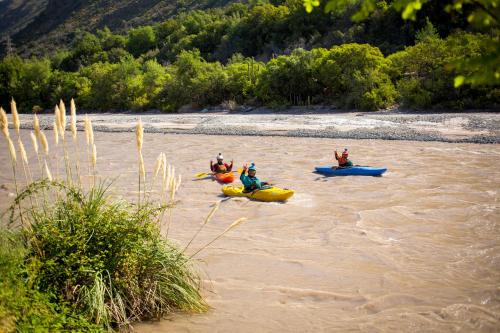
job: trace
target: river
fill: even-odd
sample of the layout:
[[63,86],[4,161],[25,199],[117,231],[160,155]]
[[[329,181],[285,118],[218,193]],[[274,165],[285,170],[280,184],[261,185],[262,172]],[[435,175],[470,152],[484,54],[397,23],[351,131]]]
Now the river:
[[[185,135],[145,133],[144,153],[147,168],[151,169],[159,152],[163,151],[184,177],[169,237],[184,245],[197,229],[214,202],[221,199],[220,185],[210,180],[194,180],[194,174],[208,170],[208,161],[221,151],[228,160],[234,159],[238,167],[245,162],[255,162],[261,179],[296,190],[295,196],[287,203],[265,203],[236,198],[222,202],[220,209],[188,250],[191,254],[241,216],[249,219],[197,256],[205,296],[212,309],[204,314],[177,314],[160,321],[135,324],[136,332],[357,332],[499,332],[500,326],[500,145],[461,144],[428,142],[271,137]],[[136,151],[134,133],[96,133],[99,176],[116,178],[114,192],[132,199],[136,198]],[[332,164],[334,149],[348,148],[355,164],[388,167],[388,172],[381,177],[323,177],[312,172],[315,165]],[[0,208],[5,208],[12,196],[12,178],[9,172],[5,144],[4,139],[0,144],[0,162],[3,167],[0,177]],[[23,137],[30,151],[27,131],[23,131]]]

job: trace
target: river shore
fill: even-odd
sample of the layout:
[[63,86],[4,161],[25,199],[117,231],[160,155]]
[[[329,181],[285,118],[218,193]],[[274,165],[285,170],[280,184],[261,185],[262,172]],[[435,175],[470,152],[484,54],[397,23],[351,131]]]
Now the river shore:
[[[258,109],[245,112],[211,112],[164,114],[151,112],[147,113],[89,113],[96,131],[107,132],[132,132],[137,121],[141,117],[147,133],[223,135],[268,136],[303,137],[319,138],[430,141],[462,143],[480,143],[485,144],[500,143],[500,113],[491,112],[487,113],[463,112],[459,113],[420,113],[393,111],[371,112],[331,112],[326,110],[291,109],[277,113],[266,109]],[[53,122],[51,114],[41,114],[40,119],[42,127],[47,129],[51,128]],[[30,115],[21,116],[22,127],[28,129],[32,128]],[[83,121],[81,116],[77,126],[83,129]]]

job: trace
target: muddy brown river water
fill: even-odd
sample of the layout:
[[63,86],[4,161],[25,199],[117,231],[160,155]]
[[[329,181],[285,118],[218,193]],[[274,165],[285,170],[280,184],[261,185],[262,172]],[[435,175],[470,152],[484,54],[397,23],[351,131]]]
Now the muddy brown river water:
[[[270,180],[279,186],[296,189],[296,194],[288,203],[264,203],[235,198],[222,202],[221,208],[188,250],[194,252],[240,216],[250,219],[197,256],[199,268],[204,281],[204,293],[211,307],[209,312],[198,315],[178,314],[156,322],[141,323],[135,326],[137,332],[482,332],[500,332],[500,145],[455,144],[431,142],[350,140],[302,138],[147,134],[144,145],[145,166],[151,169],[159,152],[164,150],[168,159],[184,175],[170,236],[180,244],[185,244],[194,233],[214,202],[221,199],[220,185],[210,180],[193,180],[193,174],[208,170],[208,161],[220,152],[240,165],[244,162],[256,162],[260,179]],[[96,133],[99,174],[104,177],[117,177],[114,192],[132,199],[136,196],[136,153],[134,133]],[[382,177],[323,177],[312,172],[315,165],[332,164],[333,148],[341,149],[348,146],[355,164],[388,167],[388,172]],[[0,208],[5,208],[12,198],[12,178],[8,168],[5,141],[0,141],[1,184],[5,185],[0,191]],[[23,137],[29,150],[28,132],[23,130]]]

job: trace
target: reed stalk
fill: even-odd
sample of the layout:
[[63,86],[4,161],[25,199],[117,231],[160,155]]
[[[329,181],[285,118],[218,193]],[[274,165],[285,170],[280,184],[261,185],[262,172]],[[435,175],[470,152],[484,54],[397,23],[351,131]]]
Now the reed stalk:
[[36,136],[38,137],[40,133],[40,125],[39,120],[37,114],[34,114],[33,125],[35,133]]
[[0,107],[0,123],[1,131],[5,138],[7,138],[9,137],[8,120],[6,113],[3,109],[3,108]]
[[16,104],[15,100],[12,98],[10,103],[12,116],[13,124],[14,127],[19,137],[20,133],[20,122]]
[[160,153],[157,158],[154,168],[153,172],[153,176],[151,180],[150,187],[146,201],[147,201],[148,203],[151,198],[153,191],[155,183],[160,172],[163,168],[164,159],[163,157],[164,153]]
[[[141,119],[139,117],[139,120],[136,126],[136,142],[139,158],[139,169],[138,190],[138,207],[140,207],[141,201],[141,177],[142,179],[143,177],[145,181],[144,163],[142,155],[143,137],[143,127]],[[141,176],[144,174],[144,177]]]
[[18,141],[18,145],[20,150],[21,156],[22,157],[21,162],[23,169],[26,181],[26,184],[30,183],[30,179],[31,179],[28,175],[27,164],[28,164],[26,152],[20,136],[20,121],[16,103],[14,99],[12,97],[10,104],[11,109],[12,119],[13,126],[17,134]]
[[[66,109],[64,103],[61,99],[58,107],[56,104],[55,110],[59,109],[58,115],[59,117],[58,121],[59,129],[59,134],[61,138],[63,145],[64,157],[67,182],[70,184],[72,183],[72,179],[71,164],[70,166],[68,151],[65,137],[65,133],[67,124],[66,115]],[[57,113],[57,111],[54,112]]]
[[88,169],[88,173],[90,176],[91,172],[91,164],[92,156],[91,151],[92,147],[94,144],[94,139],[93,128],[92,123],[88,116],[89,115],[85,115],[84,122],[84,128],[86,140],[87,148]]
[[[6,137],[9,149],[11,160],[12,169],[16,195],[17,198],[19,195],[19,190],[16,173],[17,156],[15,147],[9,135],[8,131],[7,130],[7,135]],[[22,226],[24,227],[24,220],[20,203],[18,203],[19,213],[21,221]]]
[[59,177],[59,160],[57,150],[59,142],[58,125],[57,126],[58,121],[56,120],[58,116],[53,117],[55,118],[53,124],[53,133],[54,143],[54,147],[56,151],[54,155],[55,157],[56,162],[55,171],[55,179],[58,179]]
[[40,175],[43,175],[43,171],[41,161],[39,154],[39,149],[36,135],[32,132],[30,132],[31,141],[32,141],[33,148],[37,157],[39,167]]
[[73,142],[76,153],[76,170],[79,184],[82,185],[81,173],[80,166],[80,157],[78,141],[77,136],[77,128],[76,124],[77,120],[76,111],[76,107],[73,97],[70,102],[70,112],[71,116],[70,123],[70,128],[72,135]]
[[219,208],[221,203],[221,201],[219,201],[215,203],[209,213],[205,218],[203,222],[200,226],[196,233],[193,236],[187,244],[182,251],[182,253],[185,253],[188,248],[193,241],[198,235],[207,223],[208,223]]
[[93,178],[93,182],[94,188],[96,185],[96,172],[97,154],[96,146],[97,145],[93,144],[92,149],[92,160]]
[[242,223],[248,219],[245,218],[239,218],[228,227],[225,230],[212,240],[198,250],[189,257],[188,260],[191,259],[199,253],[205,249],[220,238],[226,234],[226,233],[235,228]]

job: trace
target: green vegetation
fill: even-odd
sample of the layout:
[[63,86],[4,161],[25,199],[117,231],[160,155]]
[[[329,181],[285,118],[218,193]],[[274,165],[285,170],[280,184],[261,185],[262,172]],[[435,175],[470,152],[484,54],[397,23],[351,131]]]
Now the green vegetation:
[[[500,82],[500,8],[497,0],[395,0],[391,1],[369,0],[359,0],[359,10],[351,17],[355,21],[364,20],[379,9],[383,7],[401,12],[401,17],[405,20],[417,21],[417,13],[428,8],[444,9],[448,13],[465,17],[468,23],[477,30],[488,35],[481,53],[467,54],[452,63],[458,72],[454,80],[454,86],[459,87],[465,84],[476,86],[481,85],[491,85],[498,86]],[[325,12],[344,10],[351,5],[353,1],[337,0],[326,0],[324,8]],[[320,0],[302,0],[307,12],[312,12],[313,8],[320,6]]]
[[[33,181],[28,158],[20,134],[20,124],[15,101],[11,103],[13,125],[18,137],[10,137],[7,114],[0,107],[0,129],[7,142],[10,155],[16,196],[9,209],[0,216],[5,218],[0,227],[0,324],[3,332],[97,332],[128,327],[134,322],[146,319],[159,318],[177,311],[196,313],[205,311],[208,307],[200,293],[200,280],[190,259],[245,220],[237,220],[211,241],[188,256],[186,250],[217,210],[220,203],[216,204],[190,241],[182,248],[167,236],[176,202],[175,197],[182,179],[167,162],[165,154],[160,153],[150,180],[146,178],[146,171],[142,154],[143,132],[141,121],[137,124],[136,137],[138,152],[139,185],[137,202],[133,203],[111,196],[108,192],[111,184],[99,178],[97,170],[97,153],[91,121],[85,117],[86,147],[79,147],[77,139],[76,108],[72,99],[68,135],[64,134],[67,129],[66,109],[62,101],[55,109],[54,134],[54,148],[50,150],[46,135],[38,125],[38,118],[34,118],[35,132],[30,134],[42,177]],[[58,168],[64,164],[62,175]],[[166,226],[166,236],[161,230]]]
[[[14,55],[7,56],[0,63],[0,102],[6,102],[13,96],[22,102],[21,109],[28,111],[34,106],[49,108],[56,102],[56,96],[75,97],[83,108],[97,110],[137,110],[156,109],[174,111],[187,104],[202,107],[224,103],[276,106],[320,104],[331,104],[344,108],[375,110],[388,107],[397,103],[409,108],[497,108],[500,75],[498,71],[498,30],[494,14],[490,15],[492,23],[487,26],[469,18],[483,12],[477,5],[465,4],[463,10],[448,6],[463,1],[448,0],[441,4],[435,1],[422,1],[422,7],[411,7],[416,1],[335,1],[274,0],[232,4],[216,9],[183,11],[163,22],[129,29],[126,34],[117,34],[106,27],[93,33],[76,32],[69,48],[45,53],[44,57],[23,59]],[[303,5],[310,9],[316,6],[323,7],[308,14]]]
[[[465,85],[458,88],[454,88],[454,78],[457,72],[448,68],[462,60],[465,55],[476,56],[484,53],[488,40],[486,36],[463,33],[451,35],[444,40],[433,36],[428,36],[414,46],[408,48],[404,51],[395,53],[388,58],[392,61],[395,72],[396,86],[400,94],[400,98],[404,105],[420,108],[430,108],[435,107],[455,109],[463,109],[486,108],[500,101],[500,87],[484,87]],[[460,72],[466,75],[472,75],[473,68]]]
[[[9,304],[9,295],[5,295],[4,312],[10,313],[18,329],[24,325],[43,327],[48,331],[69,330],[73,324],[83,331],[82,321],[85,325],[105,328],[123,326],[140,319],[157,318],[176,310],[196,312],[204,311],[207,307],[199,293],[199,283],[191,268],[186,256],[161,236],[158,222],[165,207],[157,207],[145,203],[138,207],[123,201],[110,200],[103,186],[94,187],[87,193],[76,186],[69,186],[63,183],[42,180],[30,184],[17,198],[28,197],[35,191],[44,191],[46,197],[60,197],[53,204],[40,200],[40,206],[23,214],[23,227],[19,235],[13,234],[13,241],[4,243],[7,248],[1,249],[7,254],[3,260],[7,261],[6,277],[4,293],[19,291],[22,297],[33,298],[42,304],[42,309],[33,309],[32,317],[43,322],[30,323],[22,313],[16,311],[16,305]],[[20,310],[25,312],[27,304],[20,303]],[[19,254],[10,252],[11,242]],[[37,317],[46,311],[50,317]],[[58,310],[60,306],[64,310],[62,315]],[[18,284],[21,289],[17,289],[13,283]]]

